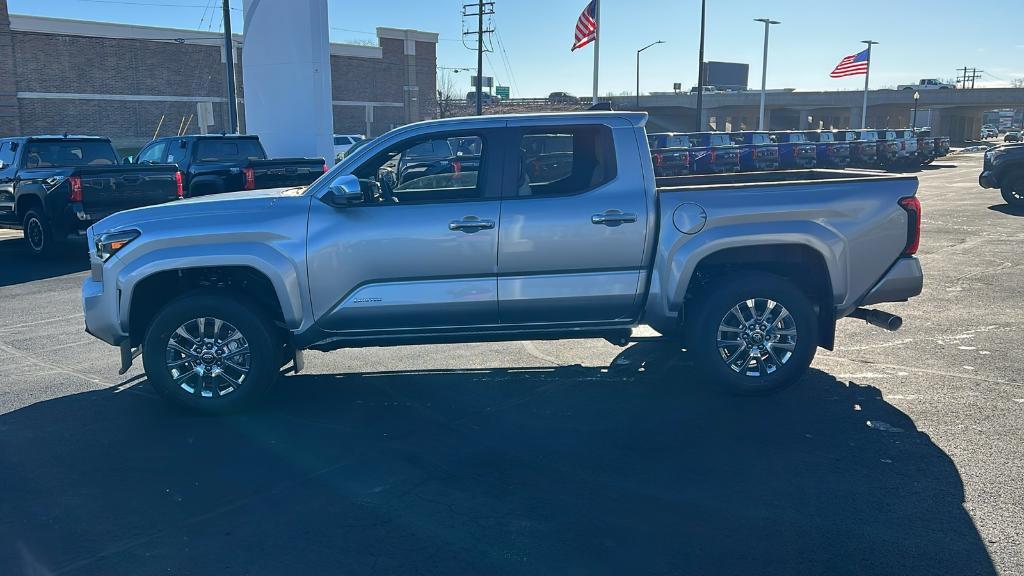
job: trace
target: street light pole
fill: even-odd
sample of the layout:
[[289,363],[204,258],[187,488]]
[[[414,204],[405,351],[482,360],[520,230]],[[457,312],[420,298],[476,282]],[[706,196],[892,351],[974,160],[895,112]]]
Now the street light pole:
[[758,130],[765,130],[765,111],[766,89],[766,77],[768,50],[769,32],[770,25],[779,24],[782,22],[772,20],[765,18],[759,18],[754,21],[763,22],[765,31],[764,36],[763,61],[762,74],[762,81],[759,112],[759,121]]
[[655,45],[664,43],[664,41],[659,40],[637,50],[636,71],[636,108],[639,109],[640,105],[640,53]]
[[916,121],[918,109],[918,102],[920,97],[920,93],[916,90],[913,95],[914,104],[912,124],[912,129],[916,131]]
[[696,132],[704,131],[702,124],[704,73],[704,51],[706,0],[701,0],[701,7],[700,33],[699,42],[699,61],[697,91],[696,114]]

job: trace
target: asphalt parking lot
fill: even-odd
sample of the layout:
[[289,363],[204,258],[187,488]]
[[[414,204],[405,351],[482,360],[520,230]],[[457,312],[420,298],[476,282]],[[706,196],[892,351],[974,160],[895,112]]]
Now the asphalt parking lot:
[[307,372],[283,379],[267,403],[250,413],[223,418],[196,417],[176,411],[153,396],[138,368],[119,378],[117,352],[84,333],[78,291],[87,263],[79,257],[32,262],[18,238],[0,239],[0,574],[970,574],[1024,574],[1024,348],[1024,270],[1020,262],[1024,216],[1009,209],[996,192],[977,187],[980,155],[942,161],[920,173],[925,232],[920,252],[926,275],[925,293],[908,303],[880,307],[904,317],[904,329],[890,334],[855,320],[841,321],[835,352],[820,351],[808,376],[792,388],[767,398],[731,398],[693,380],[685,356],[657,343],[638,343],[624,350],[601,341],[533,342],[370,349],[308,354]]

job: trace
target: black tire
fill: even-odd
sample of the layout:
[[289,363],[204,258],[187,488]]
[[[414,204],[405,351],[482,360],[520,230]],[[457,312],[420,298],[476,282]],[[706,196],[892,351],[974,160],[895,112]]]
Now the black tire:
[[[764,394],[784,388],[801,378],[813,359],[818,345],[818,322],[810,298],[791,282],[781,277],[765,273],[754,272],[726,276],[708,286],[689,309],[694,311],[694,316],[687,324],[687,345],[698,368],[705,377],[731,392],[745,395]],[[769,300],[776,303],[766,321],[768,329],[751,334],[745,347],[719,348],[720,326],[734,323],[733,308],[749,300],[754,300],[758,314],[769,309]],[[743,359],[754,346],[760,349],[761,362],[747,356],[747,364],[743,364]],[[725,355],[740,354],[735,361],[732,368]],[[739,331],[735,336],[723,336],[739,340],[747,335]],[[782,306],[789,315],[782,315],[777,305]],[[783,350],[781,346],[791,346],[792,350]],[[793,335],[780,335],[795,330]],[[740,313],[746,315],[746,311],[741,308]],[[776,322],[774,314],[780,315]]]
[[1001,195],[1008,205],[1015,208],[1024,208],[1024,175],[1014,175],[1001,187]]
[[24,238],[29,249],[33,255],[40,257],[50,257],[59,251],[59,238],[49,220],[41,210],[34,208],[27,211],[22,221]]
[[[155,315],[144,337],[142,355],[146,374],[150,383],[160,395],[178,405],[193,411],[209,414],[222,414],[238,411],[252,404],[269,390],[279,375],[283,345],[279,332],[255,302],[248,301],[234,293],[228,294],[214,289],[189,293],[170,302]],[[168,363],[175,359],[180,363],[185,356],[169,348],[171,336],[186,323],[199,318],[214,318],[223,321],[222,330],[228,325],[241,333],[244,342],[248,343],[248,353],[232,352],[226,355],[237,354],[231,360],[248,365],[248,373],[239,378],[239,372],[233,372],[228,376],[215,376],[206,379],[195,374],[196,367],[208,371],[213,365],[198,361],[186,362],[179,370],[193,372],[191,377],[179,373],[177,383]],[[240,383],[236,386],[227,380],[230,375]]]

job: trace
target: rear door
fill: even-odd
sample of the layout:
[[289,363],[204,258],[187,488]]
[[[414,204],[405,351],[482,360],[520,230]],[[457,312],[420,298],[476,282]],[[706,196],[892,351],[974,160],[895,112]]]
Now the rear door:
[[585,121],[556,126],[545,120],[525,120],[512,131],[505,171],[509,173],[502,201],[498,249],[498,308],[502,325],[603,322],[633,318],[636,313],[648,218],[643,175],[638,167],[649,159],[641,158],[633,126],[626,120],[610,119],[606,125]]

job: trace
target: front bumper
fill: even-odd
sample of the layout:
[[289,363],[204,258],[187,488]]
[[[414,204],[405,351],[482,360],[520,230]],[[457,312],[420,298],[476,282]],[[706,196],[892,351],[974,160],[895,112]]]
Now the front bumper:
[[986,171],[982,172],[979,176],[979,185],[983,188],[999,188],[999,186],[991,171]]
[[109,344],[118,346],[127,341],[129,335],[122,328],[120,321],[119,291],[116,287],[116,282],[112,274],[106,271],[101,260],[95,257],[92,247],[93,246],[92,229],[88,230],[89,237],[91,273],[85,280],[82,286],[82,300],[86,332],[95,337]]
[[896,302],[905,301],[920,294],[923,287],[923,272],[919,260],[913,256],[900,258],[867,294],[858,305],[862,306],[887,302]]

